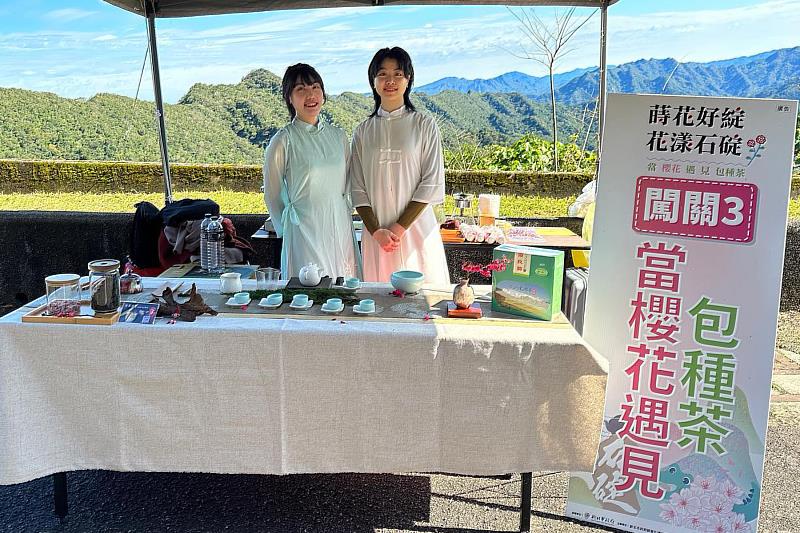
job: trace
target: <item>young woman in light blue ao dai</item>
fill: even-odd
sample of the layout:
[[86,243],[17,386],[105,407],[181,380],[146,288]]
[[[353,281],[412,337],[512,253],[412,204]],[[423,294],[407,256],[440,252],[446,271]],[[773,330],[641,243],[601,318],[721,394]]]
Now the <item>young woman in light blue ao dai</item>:
[[283,96],[292,121],[274,134],[266,150],[264,168],[264,197],[276,232],[283,240],[281,255],[281,269],[284,280],[296,275],[305,264],[314,263],[323,269],[326,276],[337,277],[360,276],[352,220],[352,210],[346,171],[349,147],[347,137],[342,130],[320,119],[319,115],[326,98],[322,78],[314,68],[302,63],[288,67],[282,81]]

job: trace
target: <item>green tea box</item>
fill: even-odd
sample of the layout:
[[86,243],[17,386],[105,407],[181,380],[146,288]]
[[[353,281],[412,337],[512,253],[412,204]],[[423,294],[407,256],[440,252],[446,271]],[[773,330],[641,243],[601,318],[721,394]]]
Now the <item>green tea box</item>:
[[564,273],[564,251],[505,244],[494,248],[492,261],[496,264],[505,264],[505,269],[499,268],[492,271],[492,310],[544,320],[550,320],[561,311],[562,286]]

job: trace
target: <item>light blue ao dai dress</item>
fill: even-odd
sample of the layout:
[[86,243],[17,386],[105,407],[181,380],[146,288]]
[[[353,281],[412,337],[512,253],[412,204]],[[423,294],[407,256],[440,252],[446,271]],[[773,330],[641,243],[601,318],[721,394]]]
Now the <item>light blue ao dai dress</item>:
[[264,198],[278,236],[283,238],[281,257],[281,269],[284,280],[297,275],[306,263],[315,263],[324,269],[325,273],[333,278],[359,275],[348,183],[346,173],[349,146],[345,132],[320,120],[315,126],[295,118],[291,123],[276,132],[265,152],[264,177]]

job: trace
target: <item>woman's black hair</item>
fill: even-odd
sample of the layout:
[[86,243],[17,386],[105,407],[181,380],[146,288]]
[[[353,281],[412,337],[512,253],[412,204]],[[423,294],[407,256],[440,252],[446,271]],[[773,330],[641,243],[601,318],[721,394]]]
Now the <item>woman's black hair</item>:
[[323,104],[327,99],[327,95],[325,92],[324,84],[320,75],[314,68],[307,64],[301,63],[288,66],[282,80],[282,93],[291,120],[296,116],[296,111],[291,104],[291,95],[294,88],[299,82],[308,85],[316,83],[320,84],[323,94]]
[[380,98],[375,88],[375,78],[382,64],[385,59],[394,59],[408,80],[408,84],[403,96],[405,106],[412,111],[416,110],[410,99],[410,92],[412,88],[414,79],[414,71],[412,61],[408,53],[403,49],[399,47],[389,47],[378,50],[371,61],[368,68],[368,73],[369,83],[372,90],[375,105],[371,117],[376,115],[381,103]]

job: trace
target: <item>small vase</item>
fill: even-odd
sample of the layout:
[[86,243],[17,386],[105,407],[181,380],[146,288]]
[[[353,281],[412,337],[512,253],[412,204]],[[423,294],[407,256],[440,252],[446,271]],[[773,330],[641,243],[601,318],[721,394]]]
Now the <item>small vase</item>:
[[474,290],[469,284],[469,279],[461,279],[458,285],[454,288],[453,295],[453,301],[458,309],[467,309],[471,306],[475,299]]

